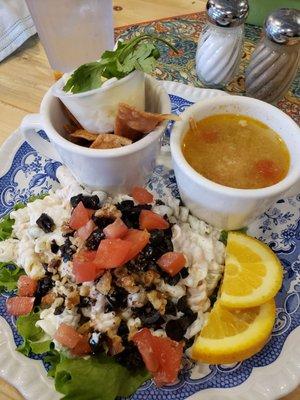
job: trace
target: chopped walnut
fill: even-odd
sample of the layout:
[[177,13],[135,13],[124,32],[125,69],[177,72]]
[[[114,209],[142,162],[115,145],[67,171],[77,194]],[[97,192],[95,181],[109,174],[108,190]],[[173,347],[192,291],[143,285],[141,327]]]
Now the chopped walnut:
[[101,294],[106,295],[108,294],[111,288],[112,277],[110,271],[107,271],[99,280],[99,281],[96,286],[96,288]]
[[161,315],[164,315],[165,313],[165,309],[167,302],[167,300],[165,296],[162,292],[155,290],[153,290],[148,293],[147,294],[148,299],[156,310],[158,310]]
[[109,351],[112,356],[116,355],[120,353],[124,350],[124,346],[123,346],[121,337],[117,335],[112,338],[110,338],[109,343],[110,341]]
[[67,221],[63,222],[63,223],[61,227],[62,234],[64,235],[74,232],[74,230],[73,229],[69,227],[69,225]]
[[135,293],[139,291],[139,286],[137,286],[134,279],[132,275],[126,275],[126,276],[118,278],[116,281],[116,284],[121,287],[125,289],[128,293]]
[[77,332],[81,334],[85,334],[91,331],[93,327],[91,321],[89,321],[80,326],[77,330]]
[[117,208],[115,205],[111,204],[105,204],[103,207],[95,212],[95,216],[101,218],[114,218],[112,219],[120,218],[122,215],[121,211],[117,209]]
[[150,269],[144,273],[140,274],[140,279],[144,286],[147,287],[152,285],[153,284],[157,284],[159,283],[161,278],[160,277],[159,273],[155,271]]
[[65,299],[65,304],[68,309],[72,309],[73,308],[80,303],[80,297],[78,292],[76,291],[71,291],[67,296],[66,301]]
[[128,269],[125,267],[121,267],[123,268],[117,268],[113,270],[113,273],[116,278],[120,278],[124,277],[128,275]]
[[80,297],[81,296],[85,297],[89,296],[90,292],[90,287],[88,286],[82,285],[79,290]]
[[47,271],[51,273],[52,273],[52,274],[57,272],[57,268],[59,267],[61,263],[61,259],[57,258],[55,258],[51,260],[47,267]]
[[41,302],[41,303],[43,307],[50,306],[51,306],[54,301],[56,297],[56,294],[52,291],[46,294],[46,295],[42,297]]

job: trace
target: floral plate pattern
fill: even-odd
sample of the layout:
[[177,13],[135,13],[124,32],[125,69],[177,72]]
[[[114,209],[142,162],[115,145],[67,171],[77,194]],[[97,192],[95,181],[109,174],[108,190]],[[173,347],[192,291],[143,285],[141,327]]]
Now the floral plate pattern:
[[[277,254],[285,269],[283,286],[276,299],[277,307],[277,317],[271,338],[262,351],[246,361],[232,365],[194,365],[187,362],[177,384],[158,389],[150,380],[133,395],[131,400],[141,400],[147,398],[155,400],[178,400],[192,396],[193,400],[216,400],[235,399],[242,400],[276,399],[292,390],[300,383],[300,352],[299,347],[300,331],[300,195],[291,198],[280,200],[249,227],[249,233],[268,243]],[[47,191],[52,187],[57,186],[56,171],[60,166],[59,162],[44,158],[33,150],[24,140],[19,132],[15,132],[0,150],[0,216],[6,215],[16,202],[25,201],[32,195]],[[0,335],[0,375],[7,379],[21,390],[28,400],[42,399],[53,400],[60,398],[54,389],[52,381],[47,378],[41,362],[29,360],[14,351],[14,342],[18,345],[21,340],[15,329],[15,320],[7,314],[5,306],[6,294],[0,297]],[[172,106],[172,111],[178,114],[194,102],[224,93],[217,91],[196,88],[173,82],[164,82],[164,86],[170,95]],[[174,195],[179,196],[173,171],[162,165],[158,165],[149,181],[150,188],[161,194],[168,188]],[[168,142],[172,127],[170,123],[163,141],[164,149],[168,151]],[[39,133],[44,136],[44,132]]]

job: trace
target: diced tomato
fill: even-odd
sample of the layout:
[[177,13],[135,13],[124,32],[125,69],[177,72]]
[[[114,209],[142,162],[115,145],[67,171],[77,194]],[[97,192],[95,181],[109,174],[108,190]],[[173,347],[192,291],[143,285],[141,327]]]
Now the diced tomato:
[[177,378],[183,354],[183,344],[172,340],[168,338],[164,338],[153,336],[148,328],[144,328],[133,336],[132,340],[136,344],[148,370],[153,374],[157,386],[161,386],[175,382]]
[[161,256],[157,262],[158,265],[171,276],[175,276],[185,265],[186,264],[186,260],[183,254],[178,252],[167,252]]
[[76,282],[78,284],[83,282],[92,281],[103,274],[104,271],[101,271],[95,261],[97,253],[96,251],[87,251],[83,250],[78,253],[73,259],[73,272],[75,276]]
[[132,247],[131,243],[122,239],[116,238],[118,239],[105,239],[101,241],[97,251],[97,254],[95,262],[97,263],[99,269],[104,269],[117,268],[121,266],[125,263],[128,258],[128,255]]
[[33,279],[26,275],[21,275],[18,280],[17,287],[18,285],[18,296],[23,297],[30,297],[34,296],[35,293],[37,288],[37,281]]
[[94,222],[90,219],[87,223],[77,230],[76,235],[78,237],[82,239],[82,240],[86,240],[88,238],[95,228],[95,226]]
[[85,208],[82,202],[78,202],[80,203],[75,207],[73,211],[69,222],[69,226],[73,229],[77,230],[83,226],[88,222],[92,215],[93,211]]
[[104,234],[105,234],[106,238],[113,239],[117,238],[121,238],[126,235],[127,231],[128,233],[128,228],[121,218],[117,218],[113,223],[106,226],[103,230]]
[[270,183],[276,182],[280,177],[281,173],[280,167],[277,165],[275,161],[267,159],[264,159],[257,161],[254,166],[255,172],[257,173],[265,179],[269,181],[270,181]]
[[214,143],[218,142],[219,138],[219,136],[218,132],[214,130],[209,130],[211,131],[205,131],[201,132],[201,136],[200,134],[202,140],[207,143]]
[[167,229],[169,228],[169,224],[164,218],[157,214],[149,210],[142,210],[140,214],[139,221],[140,229],[145,229],[149,231],[157,229]]
[[71,349],[71,353],[76,356],[82,356],[87,355],[91,353],[91,348],[89,344],[88,335],[84,335],[79,341],[74,348]]
[[6,305],[8,313],[15,316],[25,315],[31,312],[32,311],[35,299],[34,297],[22,297],[17,296],[9,298],[6,301]]
[[54,335],[54,339],[58,341],[61,345],[70,349],[74,349],[78,343],[82,340],[83,336],[76,331],[74,327],[71,326],[64,323],[62,323],[57,330]]
[[140,204],[147,204],[152,203],[154,198],[153,195],[144,188],[136,186],[137,187],[133,187],[131,194],[135,201]]
[[135,229],[129,229],[127,233],[124,237],[123,240],[130,242],[131,246],[130,250],[127,257],[126,262],[130,261],[132,259],[138,255],[149,242],[150,236],[150,235],[147,231],[143,231]]
[[153,336],[148,328],[143,328],[134,335],[132,339],[137,346],[146,366],[147,370],[152,373],[156,373],[159,369],[159,359],[156,353],[155,354],[155,349],[153,340]]

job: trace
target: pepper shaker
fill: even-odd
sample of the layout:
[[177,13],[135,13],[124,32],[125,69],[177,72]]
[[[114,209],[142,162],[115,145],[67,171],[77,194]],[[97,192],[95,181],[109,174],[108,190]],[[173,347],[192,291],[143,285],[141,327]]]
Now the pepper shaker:
[[270,13],[265,22],[263,36],[261,40],[258,44],[251,58],[250,63],[246,71],[245,87],[247,95],[271,103],[275,103],[286,93],[296,74],[300,59],[300,10],[283,8]]
[[206,7],[207,13],[208,21],[203,30],[198,45],[196,56],[196,69],[199,79],[205,84],[209,86],[220,87],[224,86],[233,79],[238,69],[242,53],[244,30],[244,22],[248,14],[248,0],[208,0]]

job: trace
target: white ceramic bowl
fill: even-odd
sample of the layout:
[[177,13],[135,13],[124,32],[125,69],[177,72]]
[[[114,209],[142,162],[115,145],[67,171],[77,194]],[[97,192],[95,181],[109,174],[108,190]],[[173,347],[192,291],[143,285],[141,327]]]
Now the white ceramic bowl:
[[[253,220],[269,208],[278,198],[300,193],[300,130],[297,124],[288,116],[277,108],[262,101],[250,98],[237,96],[221,96],[213,99],[199,102],[188,108],[182,115],[182,120],[175,123],[171,136],[171,148],[172,160],[176,178],[182,200],[191,210],[193,214],[219,228],[228,230],[239,229],[246,226]],[[272,186],[259,189],[237,189],[224,186],[213,182],[200,175],[189,165],[184,157],[181,149],[183,137],[189,127],[189,118],[192,117],[197,121],[211,115],[229,113],[246,115],[259,120],[271,127],[283,138],[290,152],[291,162],[288,174],[282,181]]]
[[[53,95],[51,87],[42,100],[39,114],[28,115],[23,120],[20,128],[26,139],[37,151],[46,156],[64,163],[70,170],[78,182],[92,189],[101,189],[113,194],[130,191],[133,185],[144,185],[154,168],[157,154],[160,148],[160,140],[168,121],[161,124],[153,131],[140,140],[130,145],[115,149],[90,149],[75,144],[66,139],[63,125],[68,122],[63,112],[59,99]],[[169,114],[171,111],[171,104],[168,94],[159,82],[153,78],[146,76],[145,83],[145,111]],[[43,140],[37,132],[42,129],[45,131],[49,138],[51,143]]]

